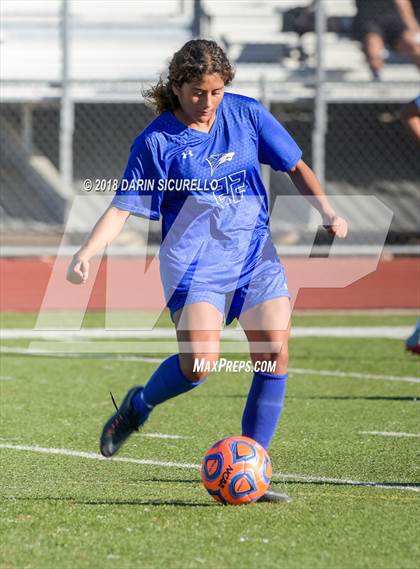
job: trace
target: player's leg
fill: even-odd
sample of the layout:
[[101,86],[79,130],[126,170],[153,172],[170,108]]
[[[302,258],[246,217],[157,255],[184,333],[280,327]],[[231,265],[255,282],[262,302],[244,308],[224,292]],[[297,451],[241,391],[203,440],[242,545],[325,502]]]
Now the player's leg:
[[398,39],[395,43],[395,49],[410,58],[415,64],[420,69],[420,44],[416,40],[415,34],[408,30],[405,30]]
[[[129,390],[120,406],[105,424],[101,435],[100,444],[101,453],[108,457],[114,455],[129,436],[142,425],[146,422],[152,410],[155,406],[196,387],[204,381],[208,373],[194,370],[194,358],[205,358],[210,362],[217,360],[218,355],[220,332],[223,317],[221,312],[212,304],[204,302],[198,302],[179,309],[172,316],[177,328],[177,336],[180,347],[180,354],[175,354],[164,360],[155,371],[145,386],[135,386]],[[194,323],[201,322],[201,330],[178,329]]]
[[372,13],[372,8],[367,2],[360,5],[353,23],[353,32],[354,38],[358,40],[362,44],[362,48],[369,66],[375,79],[379,79],[380,72],[383,66],[384,50],[384,22],[383,14],[376,14]]
[[369,32],[364,36],[363,41],[363,49],[369,66],[372,72],[373,76],[377,79],[383,66],[384,54],[384,41],[382,37],[379,33],[373,32]]
[[179,350],[180,367],[186,378],[193,383],[204,379],[208,374],[205,370],[213,367],[219,358],[220,340],[220,333],[223,322],[222,308],[207,302],[196,302],[185,306],[173,314],[173,318],[176,328]]
[[[254,373],[251,386],[242,417],[242,434],[250,437],[256,440],[267,449],[275,432],[282,413],[288,375],[288,340],[290,332],[290,324],[291,310],[289,297],[284,296],[265,301],[242,313],[239,319],[249,341],[251,358],[254,365]],[[274,365],[269,372],[259,370],[264,369],[262,362],[270,362]]]
[[223,318],[222,313],[213,305],[207,302],[195,302],[178,309],[172,316],[175,325],[179,349],[179,353],[171,356],[162,362],[144,387],[135,394],[132,401],[133,408],[143,419],[147,418],[151,411],[155,406],[196,387],[206,379],[212,366],[219,356],[220,334]]

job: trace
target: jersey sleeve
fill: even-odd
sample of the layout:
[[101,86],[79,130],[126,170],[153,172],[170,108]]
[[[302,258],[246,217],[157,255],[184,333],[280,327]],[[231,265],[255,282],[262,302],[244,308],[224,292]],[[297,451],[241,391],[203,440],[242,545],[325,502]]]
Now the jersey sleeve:
[[288,132],[264,106],[258,103],[257,111],[258,113],[258,143],[259,161],[270,166],[275,170],[290,171],[302,157],[302,151]]
[[159,181],[165,178],[165,174],[157,158],[155,158],[150,141],[140,135],[134,142],[131,147],[129,158],[119,186],[113,199],[111,205],[123,210],[128,211],[134,215],[151,219],[151,220],[160,220],[160,210],[164,192],[159,189]]

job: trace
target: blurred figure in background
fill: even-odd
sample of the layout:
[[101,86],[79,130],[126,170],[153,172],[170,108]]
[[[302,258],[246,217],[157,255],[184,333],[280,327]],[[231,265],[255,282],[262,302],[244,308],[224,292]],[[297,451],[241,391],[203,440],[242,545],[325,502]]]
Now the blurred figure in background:
[[420,42],[420,0],[395,0],[396,5],[400,16],[404,23],[409,37],[418,45]]
[[384,63],[384,48],[388,47],[408,57],[420,68],[420,46],[419,37],[420,27],[418,21],[420,9],[420,0],[356,0],[357,13],[354,20],[354,35],[361,43],[374,79],[378,80]]
[[[416,99],[405,104],[401,109],[400,116],[402,122],[414,140],[420,145],[420,95],[418,95]],[[420,354],[420,319],[419,319],[413,332],[406,341],[406,349],[414,353]]]

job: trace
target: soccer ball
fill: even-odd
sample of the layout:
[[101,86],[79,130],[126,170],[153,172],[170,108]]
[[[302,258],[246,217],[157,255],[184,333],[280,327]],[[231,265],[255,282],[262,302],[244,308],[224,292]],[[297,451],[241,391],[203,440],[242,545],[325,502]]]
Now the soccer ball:
[[205,488],[214,499],[224,504],[242,505],[258,500],[268,489],[272,473],[271,461],[265,449],[253,439],[243,436],[227,437],[219,441],[208,450],[202,462],[202,478]]

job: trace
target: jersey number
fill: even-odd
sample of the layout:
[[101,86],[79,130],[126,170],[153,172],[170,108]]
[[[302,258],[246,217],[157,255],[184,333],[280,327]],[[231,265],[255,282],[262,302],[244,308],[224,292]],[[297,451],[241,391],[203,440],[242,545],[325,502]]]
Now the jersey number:
[[223,207],[232,203],[237,203],[242,199],[242,195],[245,191],[246,170],[242,170],[217,180],[218,184],[214,191],[214,196],[217,203]]

